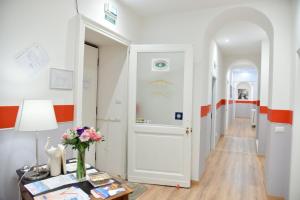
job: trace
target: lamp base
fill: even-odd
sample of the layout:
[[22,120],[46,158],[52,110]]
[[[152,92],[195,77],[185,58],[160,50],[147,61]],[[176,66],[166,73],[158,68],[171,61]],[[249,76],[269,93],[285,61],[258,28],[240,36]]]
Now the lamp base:
[[49,169],[45,168],[39,168],[38,170],[36,166],[33,170],[27,172],[24,176],[25,179],[33,181],[34,180],[39,180],[45,178],[49,175]]

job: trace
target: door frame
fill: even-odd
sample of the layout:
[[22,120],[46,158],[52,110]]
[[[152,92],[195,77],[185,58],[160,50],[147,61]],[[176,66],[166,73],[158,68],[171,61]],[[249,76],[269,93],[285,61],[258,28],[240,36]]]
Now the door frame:
[[127,39],[107,28],[90,19],[83,15],[78,15],[75,19],[76,26],[75,27],[75,32],[77,33],[75,39],[76,40],[75,45],[75,54],[74,73],[75,71],[74,78],[74,103],[75,107],[74,114],[74,126],[82,126],[82,109],[83,87],[83,81],[84,59],[84,52],[85,36],[85,32],[87,28],[118,42],[128,47],[131,42]]
[[[83,86],[84,61],[84,54],[85,36],[85,32],[87,28],[94,31],[115,41],[128,47],[129,47],[131,41],[125,38],[111,30],[101,25],[85,16],[81,14],[78,15],[70,21],[70,25],[73,29],[75,34],[73,40],[71,39],[69,46],[69,51],[75,49],[74,54],[74,62],[70,61],[71,65],[74,65],[73,86],[74,115],[73,126],[82,126],[82,120]],[[125,159],[125,171],[126,171],[127,164]],[[72,155],[76,157],[76,152],[74,151]],[[126,146],[126,137],[124,143]],[[95,152],[97,149],[95,147]],[[95,161],[96,164],[96,158]],[[75,39],[75,44],[74,42]]]
[[[129,147],[130,143],[133,141],[132,134],[138,130],[141,130],[141,127],[136,127],[136,88],[137,66],[132,67],[132,64],[130,64],[129,69],[129,83],[128,88],[129,88],[128,111],[128,142],[127,146]],[[186,54],[185,61],[185,65],[190,66],[191,73],[193,74],[193,49],[192,45],[186,44],[147,44],[145,45],[136,45],[132,47],[135,51],[142,52],[157,52],[159,48],[159,52],[171,52],[184,51]],[[133,176],[133,171],[130,170],[134,168],[131,166],[134,162],[130,156],[133,153],[131,148],[127,148],[128,154],[127,156],[128,160],[128,166],[127,173],[129,178],[134,182],[152,183],[153,180],[146,177],[141,178]],[[185,107],[182,109],[186,111],[185,115],[190,116],[190,120],[186,121],[189,123],[189,128],[193,128],[193,80],[191,82],[191,86],[184,89],[187,94],[192,94],[191,100],[191,104],[189,108]],[[192,134],[190,134],[189,146],[191,146],[189,156],[185,157],[190,163],[190,167],[189,171],[183,172],[189,177],[189,181],[193,180],[192,179]],[[175,181],[171,181],[162,179],[156,184],[175,186]],[[154,124],[153,127],[165,129],[165,132],[172,132],[169,129],[175,128],[172,126],[162,126]],[[187,183],[182,180],[180,186],[186,187],[190,187],[190,183],[191,182]],[[151,132],[151,128],[143,126],[143,131],[147,132]],[[130,54],[129,62],[136,59],[134,54]],[[184,79],[189,78],[189,73],[184,74]],[[186,129],[184,123],[181,128]],[[130,78],[131,75],[134,78]],[[193,76],[191,76],[192,80]]]
[[215,149],[216,141],[216,118],[217,114],[216,103],[217,85],[217,78],[214,76],[212,76],[211,81],[212,81],[211,88],[211,126],[210,143],[210,152],[211,152]]

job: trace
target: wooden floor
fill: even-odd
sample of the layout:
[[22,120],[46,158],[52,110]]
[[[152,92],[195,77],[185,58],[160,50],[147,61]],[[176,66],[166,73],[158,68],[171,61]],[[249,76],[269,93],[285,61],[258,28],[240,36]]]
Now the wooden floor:
[[218,143],[216,149],[212,152],[207,161],[206,169],[201,180],[197,183],[193,183],[191,189],[186,189],[153,185],[146,185],[148,189],[138,200],[269,200],[274,198],[267,198],[263,177],[263,158],[256,156],[255,129],[251,127],[249,120],[245,119],[236,119],[235,121]]

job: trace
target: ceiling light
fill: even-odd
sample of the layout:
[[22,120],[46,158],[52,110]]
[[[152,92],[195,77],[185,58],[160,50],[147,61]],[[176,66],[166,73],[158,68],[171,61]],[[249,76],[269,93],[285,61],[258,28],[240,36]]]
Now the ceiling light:
[[225,42],[228,43],[231,41],[229,39],[225,39]]

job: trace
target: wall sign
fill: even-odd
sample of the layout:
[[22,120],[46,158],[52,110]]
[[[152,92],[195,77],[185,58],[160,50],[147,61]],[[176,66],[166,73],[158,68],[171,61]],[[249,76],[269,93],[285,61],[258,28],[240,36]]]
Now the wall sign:
[[25,49],[17,54],[15,58],[17,63],[21,66],[33,71],[33,72],[37,72],[43,68],[46,67],[49,62],[49,57],[45,49],[40,46],[39,44],[35,43],[34,44],[26,49]]
[[115,25],[117,20],[117,8],[110,3],[105,3],[104,9],[105,17],[106,20]]
[[158,71],[165,72],[170,71],[170,60],[166,58],[154,58],[156,59],[152,59],[152,71]]

